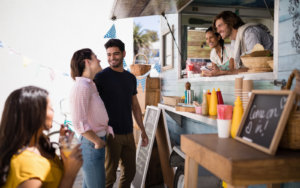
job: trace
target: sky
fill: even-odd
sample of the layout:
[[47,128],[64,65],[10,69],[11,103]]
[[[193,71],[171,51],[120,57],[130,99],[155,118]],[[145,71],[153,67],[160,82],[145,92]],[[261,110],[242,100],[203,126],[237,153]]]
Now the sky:
[[160,35],[160,16],[156,15],[154,16],[139,17],[133,18],[134,23],[140,23],[142,25],[142,29],[144,29],[153,30],[158,32],[158,38]]

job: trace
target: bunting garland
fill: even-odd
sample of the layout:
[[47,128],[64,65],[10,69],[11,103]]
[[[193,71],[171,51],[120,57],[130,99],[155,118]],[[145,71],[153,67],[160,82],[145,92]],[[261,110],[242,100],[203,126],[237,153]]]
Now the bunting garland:
[[142,79],[141,78],[140,82],[142,86],[143,92],[144,92],[146,82],[146,78],[148,77],[146,77]]
[[69,76],[69,74],[58,70],[55,70],[49,67],[43,65],[39,63],[34,62],[34,61],[18,52],[9,46],[5,45],[1,40],[0,42],[0,47],[7,47],[10,54],[21,55],[23,58],[22,62],[23,68],[26,68],[29,64],[34,63],[36,65],[35,70],[36,74],[35,75],[36,78],[40,73],[40,72],[44,70],[45,68],[48,69],[49,75],[52,82],[56,77],[58,73],[60,73],[64,76]]
[[43,65],[39,64],[36,66],[36,73],[35,77],[37,77],[41,71],[45,68]]
[[[26,66],[32,63],[36,64],[36,73],[35,77],[37,77],[40,73],[42,71],[45,69],[47,69],[48,70],[51,81],[53,81],[56,77],[58,73],[62,74],[64,76],[70,76],[69,74],[58,70],[55,70],[51,68],[35,62],[29,58],[28,58],[24,56],[20,53],[16,51],[10,47],[6,45],[1,41],[0,42],[0,47],[4,47],[7,46],[10,54],[14,54],[23,56],[23,68],[24,68],[28,67]],[[140,83],[144,92],[147,76],[149,75],[152,69],[145,74],[137,77],[137,87],[138,87]],[[105,38],[116,38],[116,29],[114,23],[112,26],[104,37]],[[159,63],[159,62],[155,64],[153,68],[160,74],[161,72],[161,67]],[[125,61],[125,59],[123,59],[123,68],[129,72],[130,72],[130,70]]]
[[24,68],[29,64],[33,61],[32,60],[24,56],[23,57],[23,68]]
[[11,54],[13,54],[22,55],[18,52],[17,52],[10,47],[8,45],[10,55]]
[[104,37],[105,38],[116,38],[116,31],[114,23],[113,25]]
[[125,61],[125,59],[123,59],[123,69],[128,71],[129,73],[130,71],[130,70],[127,65]]
[[56,77],[56,73],[50,68],[49,67],[50,78],[52,82],[55,78]]
[[161,65],[160,67],[159,63],[156,63],[154,67],[159,74],[161,73]]
[[69,75],[68,73],[62,73],[62,75],[66,76],[70,76]]
[[123,67],[124,69],[128,66],[127,65],[125,61],[125,59],[123,59]]
[[140,86],[139,85],[140,80],[138,79],[136,79],[137,83],[137,86],[136,87]]

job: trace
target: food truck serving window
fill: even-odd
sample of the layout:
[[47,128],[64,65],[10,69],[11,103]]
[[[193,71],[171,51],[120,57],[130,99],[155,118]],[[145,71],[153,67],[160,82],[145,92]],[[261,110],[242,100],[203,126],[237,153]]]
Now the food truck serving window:
[[[233,8],[225,5],[222,7],[221,2],[217,6],[213,7],[212,4],[204,0],[197,0],[200,4],[193,3],[185,8],[180,14],[180,19],[178,23],[180,30],[178,40],[179,40],[182,59],[178,61],[178,82],[195,81],[203,81],[234,80],[236,74],[241,74],[246,77],[256,80],[271,80],[277,78],[278,48],[278,10],[278,3],[274,5],[274,1],[268,1],[269,6],[274,14],[274,21],[267,8],[261,7],[252,3],[253,8],[240,8],[237,6]],[[264,59],[260,62],[257,62],[251,65],[250,69],[245,72],[236,73],[232,75],[222,75],[210,77],[203,77],[202,70],[207,70],[208,66],[212,65],[213,59],[216,54],[211,52],[212,50],[213,43],[208,44],[206,37],[206,31],[210,26],[211,28],[214,17],[221,12],[228,10],[238,15],[242,19],[244,23],[259,23],[265,25],[270,30],[270,35],[274,37],[273,44],[273,58],[269,57],[272,53],[266,52],[265,58],[258,58],[259,60]],[[225,38],[223,47],[226,51],[225,46],[230,49],[232,45],[230,38]],[[219,68],[224,68],[225,71],[228,67],[218,64]],[[244,65],[247,62],[244,60],[241,68],[248,68]],[[247,6],[245,0],[244,3],[240,0],[241,5]],[[233,55],[229,53],[226,54],[230,59]],[[272,68],[268,65],[267,59],[269,63]],[[224,65],[226,61],[223,61]],[[251,60],[252,63],[253,58]]]
[[[161,33],[165,35],[161,37],[161,63],[163,71],[172,71],[177,72],[177,78],[179,82],[194,81],[234,80],[235,75],[224,75],[213,77],[202,77],[198,74],[202,66],[208,66],[211,62],[211,49],[207,43],[205,37],[205,30],[211,26],[214,17],[223,11],[228,10],[240,16],[243,21],[247,23],[260,23],[266,25],[269,29],[273,38],[273,71],[266,67],[261,67],[257,68],[251,72],[247,72],[241,73],[246,77],[256,80],[268,80],[277,79],[278,71],[278,46],[279,4],[279,0],[255,0],[251,1],[247,0],[237,0],[233,1],[225,0],[163,0],[159,1],[155,0],[114,0],[114,2],[110,17],[112,19],[157,15],[165,15],[170,18],[171,25],[176,42],[168,46],[169,33],[167,33],[164,18],[161,16]],[[195,75],[190,78],[186,78],[188,77],[186,65],[186,60],[195,66]],[[231,41],[226,38],[225,45],[230,45]],[[237,63],[232,64],[244,68],[243,64]],[[227,56],[233,56],[228,53]]]

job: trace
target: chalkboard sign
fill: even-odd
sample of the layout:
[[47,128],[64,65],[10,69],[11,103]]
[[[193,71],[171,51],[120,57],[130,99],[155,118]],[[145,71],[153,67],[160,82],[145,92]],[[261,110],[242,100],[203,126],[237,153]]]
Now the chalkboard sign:
[[146,133],[149,139],[148,144],[146,147],[141,147],[142,139],[139,140],[136,156],[136,172],[132,185],[135,188],[144,188],[145,180],[147,173],[149,163],[152,151],[153,144],[155,137],[158,122],[160,115],[161,109],[158,108],[153,106],[147,106],[145,115],[144,120],[144,124]]
[[274,91],[258,90],[254,90],[251,96],[246,109],[242,118],[240,126],[236,136],[236,139],[267,153],[274,155],[276,151],[283,132],[288,118],[292,108],[295,97],[295,92],[287,90],[283,91]]

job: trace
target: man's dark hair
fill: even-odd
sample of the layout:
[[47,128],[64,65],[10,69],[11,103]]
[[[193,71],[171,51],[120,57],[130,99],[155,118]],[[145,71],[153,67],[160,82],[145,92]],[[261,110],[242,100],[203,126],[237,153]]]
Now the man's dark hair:
[[106,43],[104,44],[106,45],[104,45],[106,49],[110,48],[111,47],[118,47],[122,53],[123,52],[125,51],[125,45],[121,40],[117,39],[111,39]]
[[214,17],[212,26],[215,33],[216,31],[217,33],[217,29],[215,23],[216,25],[216,20],[220,19],[222,18],[225,24],[227,24],[229,28],[232,28],[237,29],[241,26],[245,24],[239,16],[238,16],[234,13],[230,11],[224,11],[218,14],[218,15]]

